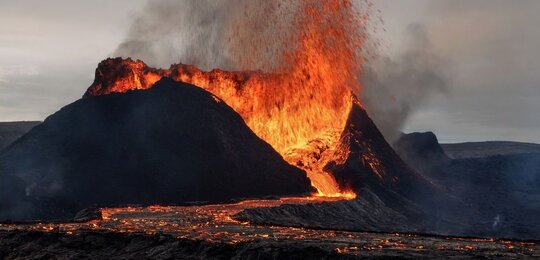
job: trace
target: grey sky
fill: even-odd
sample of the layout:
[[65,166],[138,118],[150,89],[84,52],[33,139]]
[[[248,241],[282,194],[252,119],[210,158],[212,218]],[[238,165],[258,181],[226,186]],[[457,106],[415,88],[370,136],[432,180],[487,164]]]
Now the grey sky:
[[[383,0],[374,2],[382,11],[386,32],[379,30],[384,43],[381,52],[391,58],[398,57],[405,47],[404,43],[411,25],[420,25],[425,28],[433,51],[443,63],[444,73],[450,79],[447,93],[435,95],[420,105],[406,123],[404,131],[434,131],[442,141],[451,142],[477,140],[511,140],[540,142],[540,89],[540,46],[540,1],[530,0]],[[94,70],[98,62],[112,53],[123,39],[135,14],[144,7],[145,0],[101,0],[85,1],[63,0],[1,0],[0,5],[0,121],[25,120],[41,120],[61,107],[79,98],[92,81]]]

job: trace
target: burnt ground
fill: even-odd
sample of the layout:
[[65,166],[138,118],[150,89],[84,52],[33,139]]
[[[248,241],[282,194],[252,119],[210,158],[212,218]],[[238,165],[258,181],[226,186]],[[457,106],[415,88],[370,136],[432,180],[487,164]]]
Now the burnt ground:
[[[192,206],[162,206],[107,208],[101,209],[102,218],[86,222],[66,223],[0,224],[0,259],[24,258],[29,259],[68,259],[79,258],[102,259],[168,259],[173,258],[182,259],[345,259],[366,258],[379,259],[388,257],[406,259],[439,258],[454,258],[458,259],[483,258],[518,259],[540,257],[540,249],[537,241],[524,241],[483,238],[467,238],[438,236],[407,233],[357,232],[296,227],[290,226],[259,225],[233,219],[233,215],[248,209],[305,204],[314,205],[323,203],[336,204],[345,204],[335,199],[290,198],[277,200],[255,200],[236,203]],[[381,228],[385,225],[389,229],[401,220],[388,217],[377,223],[372,221],[379,216],[375,215],[372,220],[357,219],[367,227],[370,223]],[[380,216],[386,215],[397,217],[382,211]]]
[[85,258],[98,259],[116,258],[127,259],[145,259],[149,258],[162,259],[168,259],[172,258],[179,259],[229,259],[234,257],[259,259],[272,258],[276,259],[289,258],[340,258],[339,253],[307,245],[271,243],[243,243],[235,245],[220,243],[205,242],[201,240],[179,239],[163,234],[150,235],[133,233],[98,232],[92,231],[71,235],[53,232],[39,232],[0,232],[0,258],[5,259],[27,258],[34,259],[50,258],[63,259]]

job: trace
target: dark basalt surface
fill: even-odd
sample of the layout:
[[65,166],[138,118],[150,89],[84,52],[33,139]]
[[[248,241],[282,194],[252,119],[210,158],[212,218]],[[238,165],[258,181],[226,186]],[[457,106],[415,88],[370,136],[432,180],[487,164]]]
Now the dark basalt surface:
[[264,243],[243,243],[235,245],[207,242],[198,240],[178,239],[168,235],[153,235],[105,232],[95,232],[89,231],[73,235],[57,233],[27,232],[0,232],[0,258],[7,259],[112,259],[229,259],[233,258],[248,259],[351,259],[351,257],[341,256],[335,252],[312,246],[291,242],[281,245],[274,245],[270,242]]
[[24,220],[64,218],[71,218],[81,209],[94,205],[141,204],[174,204],[189,201],[225,201],[229,199],[267,196],[272,195],[304,195],[312,191],[309,181],[303,171],[286,163],[280,155],[268,144],[256,136],[245,124],[241,117],[221,100],[200,88],[164,78],[151,89],[82,99],[67,106],[51,116],[0,154],[0,219]]
[[[397,232],[431,234],[446,236],[467,236],[492,237],[498,235],[491,230],[491,222],[485,223],[477,222],[473,219],[466,219],[461,216],[451,215],[436,215],[437,210],[430,210],[411,201],[406,200],[395,194],[385,197],[380,197],[368,189],[363,189],[356,199],[336,202],[328,202],[300,205],[293,205],[287,204],[275,207],[257,208],[246,209],[233,216],[234,219],[260,225],[290,226],[331,230],[342,230],[362,232]],[[523,238],[534,238],[527,236]]]
[[341,230],[383,232],[421,232],[426,230],[428,220],[422,209],[409,201],[405,201],[400,197],[394,194],[393,201],[388,203],[367,189],[365,189],[359,194],[357,199],[334,202],[326,202],[301,205],[286,204],[276,207],[252,208],[246,209],[233,216],[234,219],[241,221],[247,221],[253,224],[302,227],[332,230]]

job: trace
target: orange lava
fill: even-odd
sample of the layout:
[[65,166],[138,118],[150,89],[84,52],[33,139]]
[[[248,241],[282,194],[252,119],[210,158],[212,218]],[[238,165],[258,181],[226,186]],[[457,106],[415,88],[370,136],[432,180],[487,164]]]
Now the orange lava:
[[[156,69],[150,68],[140,61],[110,59],[103,62],[96,72],[96,80],[86,93],[93,96],[139,89],[148,89],[163,76],[171,77],[175,80],[193,84],[209,91],[224,101],[242,116],[248,126],[261,138],[274,147],[288,162],[305,169],[319,196],[354,197],[353,193],[340,188],[331,174],[323,170],[324,163],[333,158],[321,158],[322,154],[332,155],[324,150],[335,150],[353,101],[352,91],[357,92],[361,89],[358,78],[362,62],[359,52],[364,40],[365,17],[355,10],[350,0],[331,0],[327,1],[303,1],[292,22],[293,33],[290,34],[290,47],[283,51],[283,63],[274,73],[250,72],[228,72],[217,69],[207,72],[192,66],[179,64],[173,65],[168,69]],[[312,142],[319,142],[317,156],[310,156],[313,152]]]

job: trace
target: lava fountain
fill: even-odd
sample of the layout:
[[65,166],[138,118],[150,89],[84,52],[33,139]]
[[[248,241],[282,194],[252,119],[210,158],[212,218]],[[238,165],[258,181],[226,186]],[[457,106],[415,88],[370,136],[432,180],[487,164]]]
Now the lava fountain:
[[326,164],[335,157],[340,135],[343,129],[353,102],[357,102],[353,94],[362,90],[358,78],[361,72],[362,59],[360,52],[366,37],[365,28],[367,17],[355,8],[350,0],[330,0],[328,1],[304,1],[293,16],[291,31],[287,34],[289,45],[281,54],[282,63],[276,71],[268,72],[253,71],[237,72],[229,72],[217,69],[210,71],[203,71],[193,66],[180,64],[173,65],[168,69],[156,69],[148,67],[143,61],[127,59],[109,59],[102,62],[96,71],[96,79],[87,91],[85,97],[124,92],[137,89],[148,89],[162,77],[167,76],[175,80],[193,84],[211,92],[225,102],[241,115],[249,127],[261,138],[267,142],[290,163],[304,169],[320,196],[355,197],[354,193],[339,187],[334,177],[323,169]]

